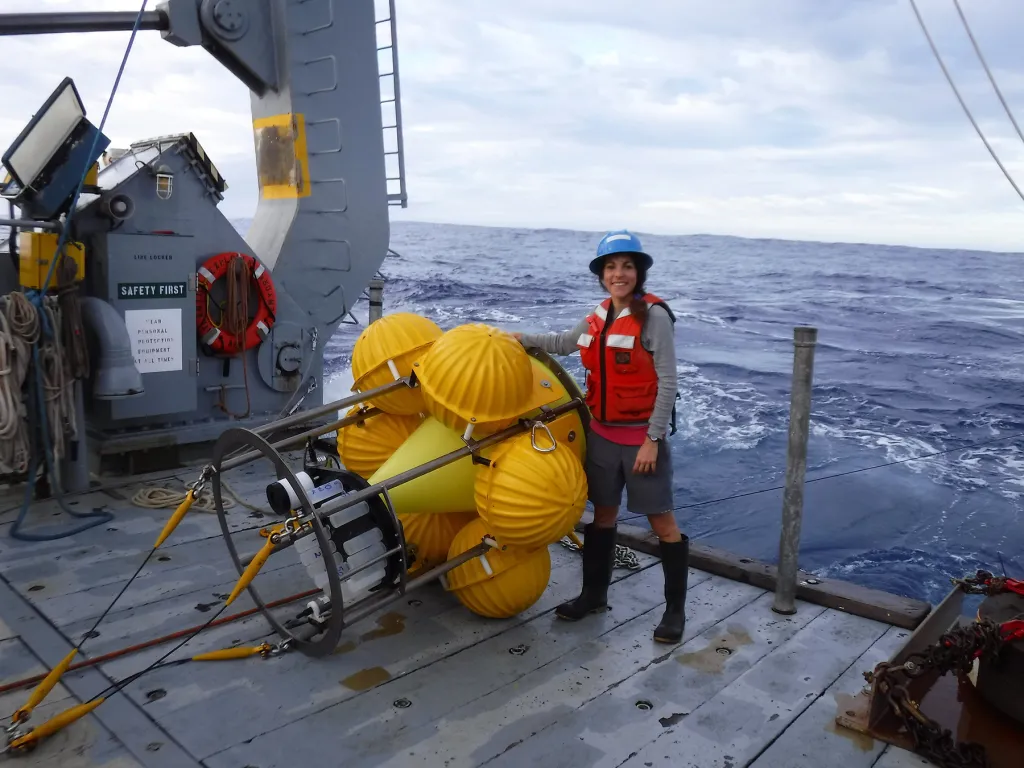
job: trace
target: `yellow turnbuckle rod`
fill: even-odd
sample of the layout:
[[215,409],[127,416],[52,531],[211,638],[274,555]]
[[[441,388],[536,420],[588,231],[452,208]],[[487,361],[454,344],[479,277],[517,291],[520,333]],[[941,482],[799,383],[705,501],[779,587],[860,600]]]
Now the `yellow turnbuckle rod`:
[[191,507],[197,497],[201,495],[214,470],[209,466],[205,466],[199,477],[192,485],[187,492],[184,499],[166,523],[155,543],[153,549],[158,549],[176,528]]
[[275,549],[277,537],[274,535],[268,536],[262,548],[258,551],[241,576],[226,602],[225,607],[229,606],[238,596],[253,580]]
[[254,647],[240,647],[228,648],[199,654],[191,658],[195,661],[206,661],[225,660],[245,658],[256,655],[268,656],[274,648],[268,643],[264,643]]
[[13,723],[20,723],[28,720],[34,708],[43,701],[67,670],[79,649],[74,648],[40,683],[33,691],[27,702],[12,715],[11,719]]
[[13,740],[7,747],[11,750],[25,749],[31,746],[36,742],[59,731],[68,725],[87,714],[104,702],[106,698],[99,698],[92,701],[77,705],[59,714],[23,735]]

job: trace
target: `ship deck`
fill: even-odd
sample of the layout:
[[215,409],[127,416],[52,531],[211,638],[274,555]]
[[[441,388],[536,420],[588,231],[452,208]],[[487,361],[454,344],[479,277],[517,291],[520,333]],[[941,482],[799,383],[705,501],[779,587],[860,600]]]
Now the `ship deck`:
[[[901,749],[835,726],[837,707],[865,686],[862,673],[893,654],[910,634],[906,628],[801,599],[793,617],[772,612],[772,592],[750,581],[691,568],[685,637],[679,647],[657,644],[651,638],[663,601],[658,559],[639,550],[637,570],[617,568],[610,591],[611,610],[575,624],[557,620],[552,609],[579,589],[579,553],[554,543],[550,586],[538,602],[514,619],[490,620],[474,616],[435,582],[347,629],[341,647],[326,659],[310,659],[295,651],[275,657],[209,662],[186,661],[198,652],[275,640],[259,613],[205,630],[169,658],[187,660],[158,668],[114,694],[97,709],[17,760],[22,766],[270,768],[304,765],[387,766],[587,766],[737,768],[908,768],[929,763]],[[93,491],[70,500],[79,509],[103,507],[114,513],[114,522],[56,542],[28,543],[9,538],[20,497],[12,496],[0,522],[0,687],[46,671],[66,655],[141,564],[171,511],[138,508],[130,500],[139,483],[121,490]],[[75,659],[91,658],[206,622],[219,609],[237,580],[214,513],[193,510],[140,573]],[[68,673],[32,717],[36,724],[156,661],[177,643],[167,643]],[[314,588],[292,549],[275,556],[254,582],[267,602]],[[239,504],[228,512],[240,551],[251,552],[262,542],[253,528],[271,520]],[[261,506],[267,471],[255,463],[232,474],[237,496]],[[34,503],[28,525],[73,523],[48,500]],[[6,717],[27,699],[29,687],[0,694],[0,715]],[[254,607],[247,592],[228,608],[226,616]],[[190,469],[168,483],[177,491],[196,474]],[[302,602],[275,609],[282,616],[293,616]]]

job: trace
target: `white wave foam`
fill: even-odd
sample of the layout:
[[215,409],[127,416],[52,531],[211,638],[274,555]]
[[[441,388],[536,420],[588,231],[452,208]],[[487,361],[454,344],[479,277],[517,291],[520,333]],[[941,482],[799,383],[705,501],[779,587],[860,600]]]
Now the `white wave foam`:
[[506,324],[522,323],[523,318],[515,314],[494,308],[449,307],[441,306],[436,306],[427,311],[418,310],[419,313],[435,321],[440,325],[470,323],[468,322],[493,324],[500,327]]
[[[344,398],[348,397],[354,394],[351,390],[354,380],[351,368],[347,367],[342,370],[334,374],[329,378],[324,380],[323,387],[323,402],[327,403]],[[348,409],[341,409],[337,418],[342,418]]]
[[773,407],[772,403],[751,385],[713,381],[701,374],[698,367],[682,361],[677,365],[680,399],[677,403],[677,427],[679,436],[696,444],[722,450],[746,450],[755,447],[771,430],[763,418]]
[[725,327],[730,324],[724,318],[711,314],[696,312],[678,311],[674,309],[674,313],[678,318],[685,319],[690,319],[707,324],[719,327]]
[[[900,465],[914,473],[924,475],[937,484],[963,491],[977,490],[986,488],[1009,500],[1018,500],[1024,493],[1024,449],[1009,441],[960,450],[953,450],[941,439],[948,436],[947,430],[939,425],[930,425],[923,428],[926,438],[894,431],[906,427],[901,421],[885,432],[862,419],[854,419],[850,426],[821,421],[812,417],[811,432],[813,436],[830,438],[839,441],[850,441],[880,453],[880,462],[904,462]],[[984,425],[997,432],[991,425]]]

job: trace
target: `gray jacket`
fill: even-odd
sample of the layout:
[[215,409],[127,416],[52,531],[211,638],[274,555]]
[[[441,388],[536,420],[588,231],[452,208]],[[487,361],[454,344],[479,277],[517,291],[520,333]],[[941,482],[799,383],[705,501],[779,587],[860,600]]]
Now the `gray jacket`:
[[[660,305],[649,306],[648,316],[641,333],[641,342],[644,348],[652,354],[658,379],[658,392],[654,408],[649,423],[649,434],[656,436],[666,436],[678,388],[674,339],[674,325],[668,312]],[[523,334],[521,342],[525,346],[534,346],[550,354],[568,355],[578,351],[577,342],[581,334],[587,333],[587,323],[585,319],[572,329],[561,333]],[[614,320],[615,311],[613,304],[609,309],[608,324]]]

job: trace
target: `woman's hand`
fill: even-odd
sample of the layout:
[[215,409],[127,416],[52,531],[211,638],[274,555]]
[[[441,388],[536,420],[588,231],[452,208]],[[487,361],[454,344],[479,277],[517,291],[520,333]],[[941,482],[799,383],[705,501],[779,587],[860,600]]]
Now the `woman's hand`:
[[511,336],[517,340],[517,341],[521,341],[523,333],[519,332],[511,332]]
[[633,472],[637,474],[652,474],[655,472],[658,453],[658,444],[646,437],[644,442],[639,448],[633,468]]

